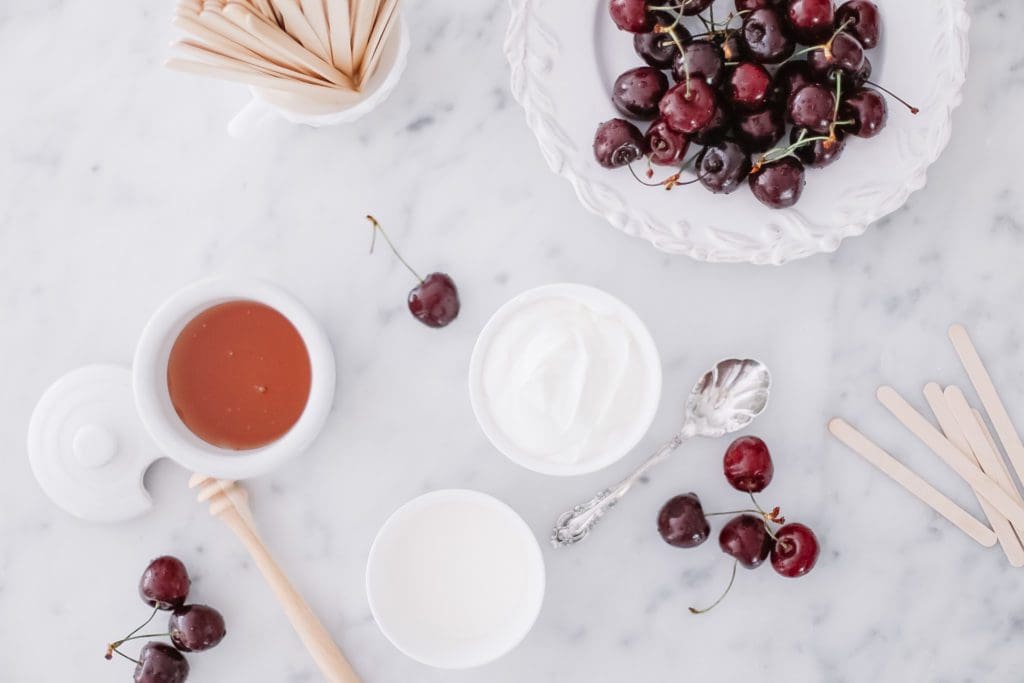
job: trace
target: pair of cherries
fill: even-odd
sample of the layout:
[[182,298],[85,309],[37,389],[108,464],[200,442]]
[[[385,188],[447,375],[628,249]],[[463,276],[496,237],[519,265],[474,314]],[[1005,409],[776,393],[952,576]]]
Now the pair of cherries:
[[690,608],[692,613],[702,613],[717,605],[732,586],[738,564],[750,569],[758,568],[769,556],[772,567],[782,576],[792,578],[803,576],[813,569],[819,556],[819,543],[813,531],[801,523],[786,523],[778,507],[766,512],[757,503],[754,494],[763,491],[773,479],[774,465],[768,448],[763,440],[754,436],[744,436],[734,441],[727,449],[723,461],[723,471],[728,482],[735,489],[749,494],[756,509],[731,512],[705,514],[698,496],[693,493],[675,496],[662,506],[657,519],[658,532],[668,544],[682,548],[693,548],[705,542],[711,533],[708,516],[735,514],[719,532],[719,546],[724,553],[734,558],[733,573],[725,593],[709,607],[701,610]]

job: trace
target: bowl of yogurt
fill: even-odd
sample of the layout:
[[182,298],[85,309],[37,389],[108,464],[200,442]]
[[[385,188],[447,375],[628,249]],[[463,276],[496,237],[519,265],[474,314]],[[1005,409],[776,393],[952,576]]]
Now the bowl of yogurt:
[[613,464],[632,450],[648,430],[660,403],[662,383],[661,361],[653,338],[641,319],[622,301],[601,290],[584,285],[564,283],[543,286],[523,292],[499,308],[480,333],[470,361],[469,390],[474,413],[485,435],[500,452],[521,466],[543,474],[569,476],[593,472]]

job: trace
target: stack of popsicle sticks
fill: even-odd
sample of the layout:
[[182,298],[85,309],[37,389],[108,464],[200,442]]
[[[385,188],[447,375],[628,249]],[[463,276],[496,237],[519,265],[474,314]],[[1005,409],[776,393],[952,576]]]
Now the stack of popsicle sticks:
[[364,86],[375,74],[391,31],[396,26],[398,0],[179,0],[173,24],[190,36],[172,44],[173,57],[166,62],[167,67],[187,72],[286,92],[316,100],[358,101]]
[[[971,408],[963,392],[956,386],[941,387],[934,382],[924,386],[924,396],[938,424],[938,429],[890,386],[879,387],[877,398],[888,411],[971,486],[990,525],[986,525],[936,489],[844,420],[837,418],[830,421],[829,430],[839,440],[982,545],[988,547],[999,543],[1012,567],[1024,566],[1024,500],[981,413]],[[980,399],[1019,478],[1024,482],[1024,446],[966,329],[961,325],[953,325],[949,332],[950,339]]]

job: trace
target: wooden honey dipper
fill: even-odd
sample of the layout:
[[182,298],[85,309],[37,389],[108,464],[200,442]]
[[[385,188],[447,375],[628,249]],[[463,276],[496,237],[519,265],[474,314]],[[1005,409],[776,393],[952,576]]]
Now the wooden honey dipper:
[[201,502],[209,502],[211,515],[218,517],[234,532],[246,547],[254,561],[278,599],[292,625],[326,679],[330,683],[362,683],[325,628],[299,593],[293,587],[257,534],[248,502],[248,492],[235,481],[217,479],[194,473],[189,482],[189,488],[199,488],[197,500]]

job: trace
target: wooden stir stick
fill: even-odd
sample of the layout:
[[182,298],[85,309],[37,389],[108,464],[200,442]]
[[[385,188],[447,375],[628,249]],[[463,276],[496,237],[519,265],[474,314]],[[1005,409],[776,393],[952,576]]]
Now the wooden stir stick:
[[[951,409],[941,388],[937,383],[930,383],[924,387],[924,395],[946,438],[958,448],[965,458],[969,459],[973,464],[981,466],[965,435],[956,417]],[[1007,519],[992,506],[984,496],[972,489],[992,527],[1009,561],[1015,566],[1021,566],[1017,562],[1024,560],[1024,551]]]
[[1024,523],[1024,507],[1006,492],[977,466],[963,458],[961,452],[926,419],[909,404],[891,387],[883,386],[878,389],[877,398],[896,418],[985,498],[1004,516],[1015,525]]
[[359,678],[308,605],[291,584],[255,531],[246,491],[237,483],[194,474],[189,481],[189,488],[199,487],[198,502],[209,502],[211,515],[218,517],[235,533],[245,546],[279,601],[294,628],[327,681],[331,683],[361,683]]
[[1024,446],[986,368],[983,363],[965,327],[959,324],[954,324],[949,328],[948,335],[980,399],[1019,478],[1024,479]]
[[935,511],[953,524],[981,545],[987,547],[995,545],[997,538],[994,532],[884,450],[842,419],[834,418],[828,424],[829,431],[842,443],[861,456]]

